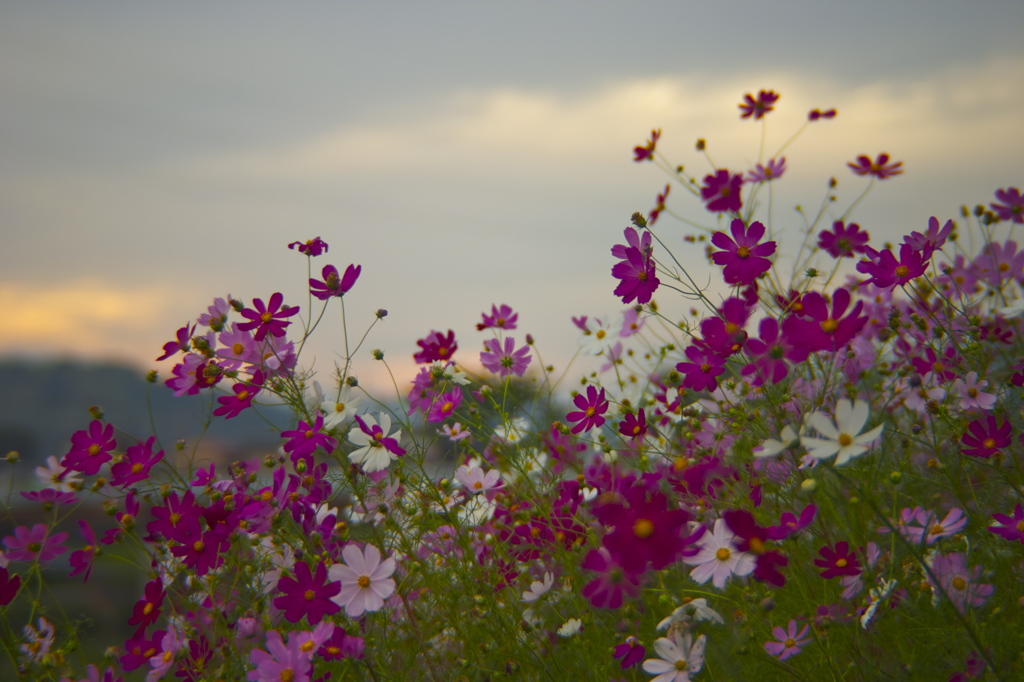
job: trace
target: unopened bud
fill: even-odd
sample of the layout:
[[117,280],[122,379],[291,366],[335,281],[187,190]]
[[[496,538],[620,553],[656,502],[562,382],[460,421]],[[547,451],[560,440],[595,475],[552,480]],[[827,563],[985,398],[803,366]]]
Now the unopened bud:
[[704,138],[699,138],[696,142],[696,151],[704,151],[706,148],[706,142]]
[[102,408],[96,405],[94,405],[89,407],[88,411],[90,415],[93,419],[100,420],[103,418],[104,414]]
[[6,459],[8,463],[13,464],[17,463],[20,458],[19,452],[15,450],[10,450],[6,455]]
[[809,493],[813,493],[816,489],[818,485],[816,479],[812,478],[808,478],[801,483],[801,488],[803,492]]
[[354,376],[350,376],[346,378],[346,384],[351,387],[357,387],[359,384],[358,379]]
[[533,338],[531,334],[526,334],[525,341],[526,344],[530,346],[534,345],[534,336]]
[[644,228],[648,225],[646,219],[641,212],[634,212],[631,216],[631,221],[633,225],[639,228]]
[[381,319],[387,316],[389,312],[385,309],[377,309],[376,314],[377,318]]
[[384,352],[379,349],[374,349],[371,353],[373,358],[376,360],[384,360]]
[[145,374],[145,380],[149,383],[156,383],[158,379],[158,374],[156,370],[151,370]]

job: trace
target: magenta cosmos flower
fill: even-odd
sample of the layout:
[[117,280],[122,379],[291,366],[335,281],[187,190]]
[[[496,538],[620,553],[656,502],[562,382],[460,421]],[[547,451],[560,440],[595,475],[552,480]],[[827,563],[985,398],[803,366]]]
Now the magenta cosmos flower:
[[299,306],[287,307],[283,306],[284,295],[278,291],[272,295],[266,305],[261,298],[254,298],[253,303],[254,309],[246,308],[241,311],[241,315],[250,321],[239,324],[237,328],[241,331],[249,331],[256,330],[254,337],[256,341],[261,341],[269,334],[278,337],[286,336],[286,328],[291,322],[284,319],[293,316],[299,312]]
[[809,352],[826,351],[834,352],[848,344],[867,322],[867,316],[861,315],[864,305],[864,301],[859,301],[848,311],[852,297],[847,289],[839,289],[833,294],[831,308],[824,296],[816,292],[809,292],[802,297],[804,318],[793,315],[786,318],[783,324],[783,332],[793,344]]
[[490,371],[503,377],[511,375],[522,376],[533,358],[529,354],[529,346],[524,346],[516,350],[514,337],[505,337],[503,347],[502,342],[497,339],[489,339],[484,342],[485,350],[480,355],[481,364]]
[[704,177],[704,185],[701,189],[701,194],[706,204],[706,208],[711,212],[738,212],[742,206],[740,192],[743,181],[743,174],[731,174],[727,169],[721,169]]
[[798,625],[795,620],[790,620],[788,624],[788,630],[778,626],[772,629],[772,634],[778,641],[764,643],[764,647],[768,654],[775,657],[779,660],[785,660],[801,651],[803,646],[811,641],[807,635],[809,626],[805,625],[798,633],[797,629]]
[[35,524],[31,530],[24,526],[17,527],[14,532],[14,536],[6,536],[2,542],[7,546],[6,558],[10,560],[31,562],[37,560],[41,562],[45,562],[66,552],[68,548],[61,543],[68,537],[68,532],[60,532],[48,536],[48,527],[44,524]]
[[995,520],[1001,525],[987,527],[988,530],[1008,540],[1012,541],[1016,540],[1024,544],[1024,508],[1019,502],[1015,508],[1012,516],[997,513],[992,515]]
[[644,146],[635,147],[634,152],[634,161],[638,162],[646,160],[653,160],[657,142],[661,134],[661,129],[656,130],[652,130],[651,135],[649,139]]
[[323,431],[323,416],[319,414],[312,425],[300,419],[295,430],[282,431],[282,437],[290,439],[283,447],[285,451],[290,454],[293,463],[297,463],[299,459],[311,458],[318,446],[330,454],[337,446],[337,441]]
[[813,109],[808,114],[808,121],[813,122],[822,119],[833,119],[837,114],[837,110],[833,108],[825,111],[824,112],[819,109]]
[[891,250],[886,249],[878,253],[876,257],[858,262],[856,266],[857,271],[869,275],[870,279],[865,282],[882,289],[891,289],[905,284],[924,273],[927,267],[927,261],[919,250],[908,244],[903,244],[900,249],[900,259],[896,259]]
[[315,257],[327,252],[330,247],[319,236],[312,239],[306,240],[305,242],[297,241],[293,242],[288,245],[289,249],[298,249],[299,252],[305,254],[310,257]]
[[843,576],[855,576],[862,573],[859,562],[845,540],[835,544],[834,549],[826,546],[819,549],[819,555],[823,558],[814,560],[814,564],[823,570],[821,577],[827,579]]
[[973,457],[988,458],[998,453],[1001,449],[1009,446],[1011,442],[1012,428],[1009,421],[1000,425],[995,416],[989,415],[984,420],[978,419],[971,422],[968,427],[968,431],[962,435],[961,440],[963,454]]
[[342,552],[345,563],[332,565],[329,572],[331,580],[342,582],[340,593],[332,598],[339,606],[343,606],[349,617],[356,617],[366,612],[378,611],[382,608],[385,599],[391,596],[395,591],[395,581],[390,577],[396,569],[396,562],[392,557],[382,561],[380,552],[374,545],[366,545],[365,550],[360,550],[354,543],[345,546]]
[[[622,303],[628,304],[635,300],[639,304],[644,304],[650,301],[654,292],[660,286],[660,281],[656,275],[656,266],[649,249],[642,251],[636,248],[628,247],[624,251],[622,256],[623,260],[613,266],[611,273],[613,277],[621,281],[614,291],[614,295],[622,297]],[[649,235],[645,232],[645,236],[649,243]]]
[[844,225],[843,221],[834,221],[831,231],[823,230],[819,236],[818,247],[826,251],[834,258],[852,258],[855,253],[867,253],[868,249],[867,245],[870,238],[868,233],[860,230],[860,226],[855,223]]
[[93,420],[87,430],[81,430],[72,435],[72,445],[70,450],[61,461],[61,465],[68,469],[81,472],[87,475],[95,475],[104,464],[111,460],[111,453],[116,447],[116,440],[114,436],[114,427],[110,424],[104,425],[100,420]]
[[749,93],[744,95],[744,101],[738,105],[741,111],[741,118],[749,118],[753,117],[753,121],[763,118],[766,114],[774,109],[774,103],[781,97],[773,91],[760,90],[756,98]]
[[769,161],[767,165],[757,164],[754,170],[750,171],[748,175],[748,181],[756,183],[763,182],[767,182],[781,178],[786,169],[786,160],[784,156],[777,159],[773,159]]
[[902,162],[889,162],[890,156],[882,152],[874,162],[868,156],[862,155],[857,157],[856,162],[847,164],[856,175],[863,176],[872,176],[877,178],[883,180],[901,173]]
[[723,276],[727,284],[744,286],[752,284],[758,277],[770,269],[771,261],[766,257],[775,253],[776,242],[770,241],[759,244],[765,233],[765,227],[761,222],[755,221],[747,228],[741,219],[734,219],[730,229],[732,238],[722,232],[716,232],[712,237],[712,244],[723,250],[712,254],[712,262],[724,267]]
[[309,278],[310,293],[315,297],[321,300],[327,300],[332,297],[341,297],[353,287],[361,272],[361,266],[350,264],[347,268],[343,276],[339,275],[337,268],[332,265],[325,266],[322,271],[322,280]]
[[121,461],[111,466],[111,485],[119,487],[125,487],[148,478],[152,467],[163,459],[165,451],[161,450],[154,454],[152,450],[155,443],[155,437],[151,437],[145,442],[128,447],[124,457]]
[[1009,221],[1016,223],[1024,223],[1024,197],[1019,189],[1012,187],[1005,189],[1000,189],[995,192],[995,198],[1004,203],[991,203],[990,206],[997,215],[1000,220]]
[[418,364],[429,364],[437,361],[448,362],[457,350],[458,345],[455,339],[454,331],[448,330],[447,334],[442,334],[436,330],[432,331],[422,339],[417,340],[417,345],[422,349],[412,357]]
[[517,315],[510,306],[503,304],[499,306],[492,304],[491,314],[482,313],[482,322],[476,325],[478,331],[482,331],[486,329],[497,328],[507,330],[513,330],[517,328],[518,313]]
[[568,413],[565,418],[571,422],[578,422],[571,430],[575,435],[583,431],[588,431],[593,428],[602,426],[605,421],[604,414],[608,411],[609,403],[605,397],[605,388],[601,389],[600,394],[593,385],[587,387],[587,395],[579,394],[574,398],[574,403],[579,410]]
[[277,631],[272,630],[267,633],[266,641],[267,651],[256,649],[251,651],[250,658],[256,669],[248,672],[246,679],[250,682],[280,682],[284,680],[291,682],[309,682],[310,678],[309,674],[312,670],[311,655],[302,649],[303,643],[296,632],[290,636],[288,645],[284,644],[281,634]]
[[290,622],[295,623],[306,617],[311,625],[319,623],[325,615],[331,615],[340,611],[340,606],[332,599],[341,591],[341,585],[335,581],[327,582],[327,569],[323,562],[318,563],[314,574],[305,562],[297,562],[295,566],[295,577],[281,576],[277,588],[282,594],[274,599],[274,606],[284,611],[285,618]]

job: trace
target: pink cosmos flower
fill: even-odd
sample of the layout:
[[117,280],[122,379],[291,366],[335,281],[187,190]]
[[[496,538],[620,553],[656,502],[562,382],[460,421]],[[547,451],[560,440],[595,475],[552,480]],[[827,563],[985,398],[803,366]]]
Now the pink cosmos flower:
[[247,681],[252,682],[280,682],[284,680],[291,682],[309,682],[312,669],[311,654],[303,651],[297,633],[292,634],[287,645],[283,642],[281,634],[274,629],[267,633],[266,641],[267,651],[255,649],[250,652],[250,659],[257,668],[247,673]]
[[14,536],[6,536],[2,542],[7,546],[6,559],[13,561],[22,561],[31,562],[36,561],[45,562],[67,552],[67,546],[61,544],[68,536],[68,532],[60,532],[52,535],[48,534],[49,528],[44,524],[35,524],[31,530],[24,526],[17,527],[14,532]]
[[852,297],[847,289],[839,289],[832,296],[831,311],[825,298],[817,292],[809,292],[802,297],[804,318],[793,315],[786,318],[783,324],[783,331],[792,343],[812,352],[824,350],[834,352],[848,344],[868,321],[867,316],[860,315],[865,305],[863,301],[858,301],[852,309],[848,310]]
[[200,315],[197,321],[199,325],[205,326],[210,328],[216,332],[220,332],[226,323],[229,314],[232,309],[230,302],[232,296],[228,295],[227,299],[219,297],[214,300],[212,305],[208,307],[207,312]]
[[176,331],[176,339],[167,343],[163,347],[164,353],[155,360],[161,361],[170,357],[179,352],[187,354],[190,349],[191,339],[196,325],[189,326],[187,323],[184,327],[180,328]]
[[765,226],[759,221],[752,222],[749,227],[745,226],[742,220],[737,218],[731,222],[731,238],[722,232],[716,232],[712,237],[712,244],[723,250],[712,254],[713,263],[724,267],[723,274],[726,283],[732,285],[749,285],[771,268],[771,261],[766,258],[776,252],[776,242],[770,241],[759,244],[765,233]]
[[481,364],[490,371],[503,377],[513,374],[517,376],[523,376],[532,359],[529,353],[529,346],[525,345],[521,348],[515,350],[515,340],[511,337],[505,337],[503,347],[502,342],[497,339],[489,339],[484,342],[485,350],[480,355]]
[[927,232],[923,234],[915,231],[904,237],[904,243],[909,245],[916,250],[920,251],[924,260],[929,260],[935,251],[940,250],[953,231],[953,220],[948,220],[940,229],[938,219],[934,216],[929,219],[929,226]]
[[633,636],[628,636],[624,642],[615,646],[612,654],[613,658],[622,659],[620,666],[624,669],[640,664],[643,660],[646,653],[645,647],[641,644],[637,638]]
[[305,254],[310,257],[315,257],[327,252],[330,246],[318,236],[304,242],[297,241],[289,244],[288,248],[293,250],[297,248],[299,252]]
[[21,578],[17,574],[11,575],[6,567],[0,567],[0,606],[5,606],[11,603],[19,590],[21,585]]
[[166,593],[159,578],[147,582],[144,591],[144,596],[134,606],[133,614],[128,621],[128,625],[136,625],[143,629],[158,620]]
[[630,413],[619,423],[618,432],[626,437],[634,440],[643,438],[647,432],[647,422],[645,413],[643,408],[640,408],[636,414]]
[[475,325],[478,331],[494,328],[509,330],[513,330],[517,328],[518,314],[514,312],[512,308],[507,305],[503,304],[499,307],[492,304],[491,315],[482,312],[482,322]]
[[95,533],[89,524],[84,520],[79,519],[78,522],[82,538],[84,539],[86,544],[79,550],[73,551],[68,561],[73,569],[69,572],[68,577],[72,577],[84,573],[83,582],[87,582],[90,576],[95,556],[98,554],[97,539]]
[[49,509],[56,505],[74,504],[78,501],[78,497],[74,493],[65,491],[61,491],[54,488],[47,488],[39,491],[20,492],[21,496],[31,501],[43,503],[45,509]]
[[759,324],[759,338],[749,338],[746,342],[747,355],[751,358],[751,362],[742,368],[741,374],[745,376],[753,374],[752,386],[760,386],[769,380],[774,384],[783,380],[788,374],[787,359],[793,362],[802,362],[807,356],[807,352],[793,345],[786,336],[780,335],[779,325],[773,317],[765,317]]
[[577,434],[583,431],[588,431],[593,428],[602,426],[605,422],[604,413],[609,409],[609,403],[606,399],[604,387],[599,394],[594,386],[587,386],[587,395],[579,394],[574,398],[574,403],[579,411],[569,412],[566,416],[566,421],[577,422],[571,429],[572,433]]
[[450,391],[440,395],[433,402],[428,412],[427,417],[427,422],[442,422],[453,415],[455,411],[460,405],[463,398],[461,389],[456,386]]
[[989,411],[995,406],[997,399],[995,395],[983,392],[989,382],[982,380],[978,381],[978,372],[970,372],[962,379],[958,379],[954,382],[954,386],[960,397],[960,407],[965,410],[975,409]]
[[1024,544],[1024,508],[1020,502],[1015,507],[1012,517],[1005,514],[992,514],[993,518],[1002,525],[990,526],[986,528],[988,530],[1008,540],[1012,541],[1016,540]]
[[246,308],[241,311],[241,315],[250,321],[238,324],[238,329],[242,331],[249,331],[256,330],[254,337],[256,341],[261,341],[269,334],[276,337],[282,337],[286,335],[286,327],[292,323],[284,319],[293,316],[299,312],[299,307],[283,307],[283,293],[277,292],[272,295],[266,305],[261,298],[254,298],[253,303],[254,309]]
[[629,227],[623,232],[628,245],[614,245],[611,251],[613,256],[622,260],[612,267],[612,276],[621,280],[613,294],[622,297],[623,303],[628,304],[634,300],[641,304],[647,304],[661,283],[656,274],[656,265],[652,256],[651,234],[645,230],[641,238],[633,227]]
[[647,223],[648,227],[653,227],[660,215],[666,208],[665,203],[670,192],[671,186],[666,184],[665,188],[662,193],[657,195],[656,206],[649,214]]
[[690,578],[700,585],[711,579],[716,588],[723,590],[729,578],[734,575],[743,577],[752,573],[755,567],[755,559],[753,555],[739,550],[734,542],[735,534],[729,530],[723,518],[715,520],[713,532],[704,534],[696,543],[700,550],[696,555],[683,558],[684,563],[695,567],[690,573]]
[[704,177],[704,185],[700,190],[708,211],[713,212],[738,212],[742,207],[740,192],[743,181],[743,174],[731,174],[727,169],[721,169]]
[[468,490],[472,493],[483,493],[501,488],[504,484],[500,479],[501,472],[497,469],[492,469],[486,472],[480,467],[476,467],[470,468],[464,465],[458,468],[454,475],[456,480]]
[[125,487],[148,478],[152,467],[164,458],[164,451],[160,450],[155,455],[152,451],[156,438],[151,436],[145,443],[141,443],[128,447],[124,457],[121,461],[111,466],[111,485],[119,487]]
[[281,437],[290,439],[283,446],[284,451],[290,454],[293,463],[297,463],[298,459],[311,459],[313,454],[318,447],[322,448],[326,453],[331,453],[337,446],[337,440],[328,435],[323,429],[323,416],[318,414],[315,422],[311,425],[302,420],[298,422],[296,429],[281,432]]
[[111,460],[111,453],[116,447],[116,440],[113,434],[114,430],[112,424],[103,425],[101,421],[95,420],[90,423],[88,430],[81,430],[72,435],[72,445],[70,451],[66,454],[61,463],[65,468],[91,475],[97,474],[102,465]]
[[980,607],[994,591],[993,585],[977,583],[982,573],[982,566],[976,566],[972,569],[967,569],[965,556],[959,553],[936,556],[931,567],[938,581],[938,585],[933,587],[941,587],[958,611],[963,613],[967,607]]
[[684,537],[685,524],[690,520],[690,514],[685,509],[669,508],[667,496],[660,492],[648,494],[643,486],[635,485],[622,493],[622,501],[608,502],[594,508],[593,513],[603,524],[613,529],[602,538],[602,545],[610,552],[610,559],[632,574],[641,574],[649,567],[659,571],[677,560],[685,552],[694,551],[686,548],[705,531],[702,527],[694,534]]
[[805,645],[812,640],[807,636],[809,626],[805,625],[798,633],[796,620],[789,620],[787,631],[779,626],[773,628],[772,633],[777,641],[764,643],[764,647],[768,654],[775,657],[781,661],[799,653]]
[[1012,428],[1010,421],[1000,424],[994,415],[988,415],[984,420],[978,419],[971,422],[968,427],[968,431],[961,436],[961,443],[965,446],[962,450],[963,454],[973,457],[987,458],[999,453],[1001,449],[1009,446],[1011,442]]
[[678,362],[675,369],[684,375],[684,386],[691,390],[698,391],[705,390],[714,391],[718,386],[716,377],[724,373],[725,369],[725,360],[705,348],[695,345],[691,345],[684,351],[689,362]]
[[763,118],[766,114],[774,109],[774,103],[781,97],[773,91],[760,90],[756,99],[749,93],[744,95],[744,101],[738,105],[741,111],[741,118],[749,118],[753,117],[753,121]]
[[357,617],[366,612],[378,611],[383,607],[384,601],[395,592],[395,581],[390,577],[396,569],[396,562],[392,557],[382,561],[380,552],[375,546],[367,544],[362,551],[354,544],[347,544],[342,552],[345,563],[332,565],[329,572],[331,580],[341,582],[341,592],[333,597],[333,601],[344,608],[349,617]]
[[1018,251],[1018,246],[1016,242],[1008,239],[1005,243],[993,242],[987,244],[982,252],[972,263],[972,268],[979,278],[997,288],[1014,277],[1019,275],[1024,269],[1024,251]]
[[413,356],[415,362],[422,364],[429,364],[436,361],[449,362],[458,348],[453,330],[448,330],[447,334],[443,334],[433,329],[427,336],[416,341],[421,350]]
[[879,179],[883,180],[901,173],[902,162],[889,163],[889,154],[881,153],[874,162],[867,156],[862,155],[857,157],[856,163],[849,163],[847,164],[856,175],[862,176],[866,176],[870,175]]
[[339,276],[337,268],[332,265],[325,266],[322,271],[322,280],[309,279],[310,292],[313,297],[322,300],[327,300],[332,297],[341,297],[353,287],[361,272],[361,265],[349,264],[343,276]]
[[818,109],[811,110],[808,115],[808,121],[812,122],[821,119],[832,119],[837,115],[837,111],[833,108],[823,112]]
[[226,419],[230,419],[239,415],[242,411],[251,407],[254,399],[261,391],[265,379],[262,370],[257,370],[250,382],[242,382],[234,384],[232,388],[234,395],[226,396],[219,396],[217,400],[220,406],[213,411],[214,416],[222,416]]
[[639,162],[645,160],[653,160],[657,142],[661,134],[661,129],[656,130],[652,130],[650,138],[644,146],[635,147],[634,152],[634,161]]
[[1012,187],[1005,189],[1000,189],[995,192],[996,199],[1004,203],[991,203],[990,206],[997,215],[1000,220],[1009,221],[1016,223],[1024,223],[1024,197],[1019,189]]
[[834,221],[831,231],[823,230],[819,236],[818,247],[826,251],[834,258],[853,257],[854,253],[866,253],[868,249],[869,233],[860,231],[860,226],[855,223],[844,225],[843,221]]
[[748,175],[747,181],[752,183],[769,182],[781,178],[786,169],[786,160],[784,156],[777,159],[771,159],[767,165],[757,164],[754,170],[750,171]]
[[277,590],[283,594],[273,600],[274,606],[284,611],[285,618],[290,622],[295,623],[306,617],[311,625],[319,623],[324,617],[338,612],[340,608],[334,599],[341,589],[341,585],[333,581],[327,582],[328,570],[323,562],[318,561],[314,575],[306,563],[300,561],[295,564],[295,578],[284,576],[278,581]]

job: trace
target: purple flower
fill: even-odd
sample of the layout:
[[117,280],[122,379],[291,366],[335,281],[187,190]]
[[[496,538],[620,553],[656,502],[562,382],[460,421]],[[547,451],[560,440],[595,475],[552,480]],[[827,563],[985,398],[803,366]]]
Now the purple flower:
[[571,430],[575,435],[583,431],[588,431],[593,428],[602,426],[605,421],[603,414],[608,411],[609,403],[605,397],[605,391],[603,387],[599,394],[593,385],[587,387],[587,395],[577,394],[574,399],[574,403],[579,410],[571,412],[566,415],[567,421],[578,422]]
[[184,327],[178,329],[176,333],[176,339],[166,343],[163,347],[164,353],[155,360],[159,361],[166,359],[179,352],[186,353],[189,351],[192,334],[196,325],[189,326],[187,323]]
[[864,302],[860,301],[847,313],[852,297],[847,289],[839,289],[832,295],[831,310],[825,298],[817,292],[809,292],[802,297],[803,317],[791,315],[783,322],[783,333],[791,343],[809,352],[815,352],[823,350],[834,352],[848,344],[867,322],[868,318],[860,314],[864,306]]
[[628,636],[624,642],[614,647],[612,656],[617,659],[621,658],[621,668],[624,669],[640,664],[644,659],[646,652],[645,648],[635,636]]
[[0,567],[0,606],[5,606],[12,601],[20,588],[21,582],[21,578],[17,574],[11,575],[6,567]]
[[743,181],[743,174],[731,174],[727,169],[720,169],[716,173],[705,176],[704,185],[701,189],[701,195],[706,203],[706,208],[711,212],[738,212],[742,206],[740,192]]
[[337,441],[323,431],[323,416],[318,414],[313,426],[302,420],[298,422],[296,429],[282,432],[282,437],[291,439],[283,447],[286,453],[290,453],[293,464],[300,459],[310,459],[318,446],[330,454],[337,446]]
[[904,243],[909,245],[916,250],[920,251],[924,260],[929,260],[935,251],[941,249],[952,232],[953,226],[953,221],[949,219],[941,229],[937,217],[930,217],[929,222],[929,228],[925,234],[915,231],[904,237]]
[[757,164],[754,170],[750,171],[746,181],[756,183],[767,182],[781,178],[786,169],[786,160],[784,156],[777,159],[773,159],[769,161],[767,165]]
[[684,375],[684,386],[695,391],[707,390],[714,391],[718,386],[716,377],[725,372],[725,360],[705,348],[695,345],[691,345],[684,351],[690,362],[681,362],[676,365],[676,369]]
[[625,596],[635,597],[640,591],[639,576],[635,573],[627,571],[612,557],[608,549],[602,548],[590,551],[581,564],[581,568],[601,573],[582,588],[581,595],[590,601],[591,605],[596,608],[617,609],[621,607]]
[[961,443],[963,444],[962,453],[972,457],[988,458],[999,453],[1000,449],[1010,446],[1011,441],[1012,429],[1010,421],[1000,424],[994,415],[988,415],[984,420],[978,419],[971,422],[968,427],[968,431],[961,436]]
[[460,388],[456,386],[452,390],[437,397],[429,410],[427,417],[427,422],[441,422],[451,416],[461,403],[463,398],[462,393]]
[[1012,541],[1016,540],[1024,544],[1024,509],[1019,502],[1015,508],[1012,517],[1004,514],[992,514],[993,518],[1002,525],[986,527],[988,530],[1008,540]]
[[151,468],[164,457],[164,451],[162,450],[154,454],[152,450],[156,438],[151,436],[145,443],[141,443],[128,447],[124,459],[111,467],[112,478],[110,484],[119,487],[125,487],[148,478]]
[[512,330],[516,329],[518,314],[514,312],[512,308],[507,305],[503,304],[499,307],[492,304],[491,316],[486,313],[482,313],[482,322],[475,325],[478,331],[494,328],[508,330]]
[[1015,223],[1024,223],[1024,197],[1018,188],[1010,187],[1006,189],[1000,189],[995,192],[995,198],[1004,203],[991,203],[990,205],[993,210],[1001,220],[1011,221]]
[[329,247],[319,236],[304,242],[298,241],[289,244],[288,248],[293,250],[297,248],[299,252],[305,254],[310,257],[315,257],[327,252]]
[[161,579],[157,578],[148,582],[145,587],[143,598],[136,603],[131,617],[128,621],[128,625],[137,625],[142,629],[156,622],[160,615],[163,602],[166,595]]
[[767,257],[775,253],[776,244],[773,240],[758,245],[765,233],[765,226],[760,222],[754,222],[748,227],[738,218],[733,220],[730,229],[732,238],[722,232],[716,232],[712,237],[712,244],[723,250],[712,254],[712,261],[718,265],[724,266],[723,275],[726,283],[732,285],[749,285],[772,267]]
[[323,281],[309,278],[310,293],[315,297],[321,300],[327,300],[332,297],[341,297],[351,289],[361,273],[361,266],[349,264],[344,275],[339,277],[338,269],[332,265],[325,266],[322,271]]
[[447,334],[443,335],[433,329],[425,338],[417,340],[417,344],[422,350],[413,356],[415,363],[426,364],[436,361],[448,362],[458,348],[453,330],[448,330]]
[[290,622],[295,623],[306,617],[311,625],[319,623],[325,615],[331,615],[338,612],[341,608],[331,599],[341,591],[341,584],[336,582],[327,582],[327,567],[321,562],[317,564],[315,574],[311,573],[309,566],[302,561],[295,564],[295,578],[286,576],[279,579],[278,589],[282,594],[274,599],[274,606],[284,611],[285,618]]
[[524,346],[516,351],[514,338],[506,337],[502,348],[502,342],[497,339],[489,339],[484,342],[485,350],[480,355],[480,361],[488,370],[503,377],[513,374],[521,377],[525,372],[532,359],[529,353],[529,346]]
[[257,370],[251,382],[233,384],[232,389],[234,395],[220,396],[216,399],[221,405],[212,412],[216,416],[223,416],[226,420],[238,416],[243,410],[252,406],[252,400],[260,393],[264,380],[262,370]]
[[882,153],[878,156],[876,161],[872,161],[868,156],[862,155],[857,157],[856,162],[847,164],[856,175],[863,176],[870,175],[881,180],[903,173],[901,169],[902,162],[889,163],[890,155]]
[[259,297],[253,300],[254,309],[246,308],[241,311],[241,315],[250,321],[239,324],[237,328],[241,331],[247,331],[256,330],[254,337],[256,341],[261,341],[269,334],[278,337],[286,336],[286,328],[291,322],[284,319],[293,316],[299,312],[299,307],[282,307],[284,297],[282,293],[278,292],[272,295],[267,305]]
[[798,633],[796,620],[790,620],[788,624],[788,631],[779,626],[775,627],[772,632],[777,641],[764,643],[764,647],[768,654],[775,657],[779,660],[785,660],[801,651],[802,647],[811,641],[807,634],[809,626],[805,625]]
[[111,459],[111,451],[116,448],[116,440],[113,434],[114,429],[112,424],[103,425],[101,421],[95,420],[89,424],[88,430],[81,430],[72,435],[72,447],[62,460],[61,465],[68,469],[79,471],[87,475],[95,475],[102,466]]
[[823,570],[821,577],[827,579],[842,576],[856,576],[862,572],[859,562],[845,540],[835,544],[834,549],[826,546],[819,549],[819,555],[823,558],[814,560],[814,564]]
[[823,230],[819,236],[818,247],[826,251],[834,258],[852,258],[854,253],[866,253],[868,249],[869,234],[860,230],[860,226],[854,222],[845,226],[842,220],[834,222],[831,231]]
[[656,267],[650,252],[642,252],[635,248],[630,247],[625,249],[622,261],[614,265],[611,272],[612,276],[621,281],[614,291],[614,295],[622,297],[622,303],[628,304],[635,300],[639,304],[644,304],[650,301],[654,292],[660,286],[660,281],[656,275]]
[[753,121],[763,118],[766,114],[774,109],[774,103],[781,97],[772,90],[760,90],[756,99],[749,93],[744,95],[744,101],[738,105],[741,111],[741,118],[749,118],[753,117]]
[[81,534],[86,543],[82,549],[76,551],[71,554],[69,560],[72,570],[68,575],[71,577],[84,573],[84,577],[83,582],[87,582],[90,576],[95,556],[98,552],[96,535],[90,525],[85,521],[80,519],[78,522],[80,527]]
[[6,536],[3,541],[8,549],[6,556],[7,560],[32,562],[37,560],[41,562],[45,562],[66,552],[68,548],[61,544],[68,536],[68,532],[60,532],[48,536],[48,527],[44,524],[35,524],[31,530],[24,526],[20,526],[15,529],[14,536]]
[[896,286],[902,286],[925,272],[927,265],[927,260],[923,258],[922,253],[909,244],[902,244],[900,250],[900,257],[898,261],[889,248],[877,253],[869,260],[861,260],[856,267],[857,271],[869,275],[870,279],[865,282],[882,289],[890,289]]
[[974,607],[981,606],[994,591],[993,586],[976,582],[981,576],[982,566],[976,566],[972,569],[967,569],[965,556],[960,553],[936,556],[932,564],[932,569],[938,581],[938,586],[944,591],[958,611],[963,613],[966,607]]
[[39,491],[23,492],[20,493],[23,497],[29,500],[43,503],[44,507],[49,508],[55,505],[63,505],[76,503],[79,499],[73,492],[62,491],[52,488],[48,488]]

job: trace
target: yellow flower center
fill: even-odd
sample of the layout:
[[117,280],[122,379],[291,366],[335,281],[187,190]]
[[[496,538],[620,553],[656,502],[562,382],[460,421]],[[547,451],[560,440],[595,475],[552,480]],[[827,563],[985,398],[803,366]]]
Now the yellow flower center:
[[840,433],[838,440],[839,444],[843,447],[846,447],[852,444],[853,438],[849,435],[845,433]]
[[193,546],[193,550],[198,553],[204,552],[205,545],[201,540],[194,542]]
[[262,314],[260,318],[263,323],[268,323],[273,320],[273,314],[268,311]]
[[836,567],[843,568],[847,566],[848,564],[847,560],[845,558],[841,558],[835,561],[835,563]]
[[371,585],[371,581],[369,577],[364,575],[359,577],[357,581],[358,586],[363,589],[367,589]]
[[639,519],[634,523],[633,530],[634,534],[639,538],[644,539],[650,536],[654,530],[654,523],[648,519]]
[[726,561],[730,558],[731,554],[730,550],[724,547],[718,549],[716,553],[716,558],[720,561]]
[[741,258],[745,258],[749,257],[750,253],[750,249],[746,246],[742,246],[737,249],[737,255]]
[[820,323],[820,328],[825,332],[830,334],[836,331],[838,327],[838,321],[830,318]]
[[303,596],[306,601],[312,601],[315,597],[315,591],[310,589],[309,589],[305,591]]
[[787,638],[784,642],[785,647],[787,648],[791,648],[795,646],[796,644],[795,640],[791,638]]
[[959,576],[955,576],[951,582],[954,588],[960,591],[962,591],[966,588],[967,584],[965,580]]

